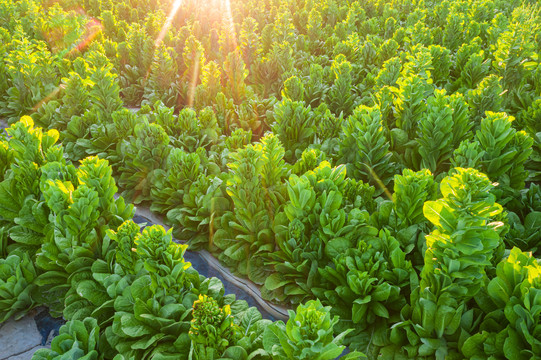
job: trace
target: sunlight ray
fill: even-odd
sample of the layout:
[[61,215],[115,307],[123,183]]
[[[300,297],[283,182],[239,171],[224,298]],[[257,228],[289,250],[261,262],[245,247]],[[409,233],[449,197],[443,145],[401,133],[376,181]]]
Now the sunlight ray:
[[198,52],[197,51],[196,56],[194,63],[194,67],[191,78],[190,83],[188,98],[188,106],[192,107],[194,102],[195,92],[197,85],[197,81],[199,77],[200,68],[199,70],[200,63],[199,58],[200,60],[200,53]]
[[229,34],[230,38],[233,43],[233,49],[237,49],[237,38],[232,13],[230,0],[222,0],[225,7],[225,16],[226,28]]
[[155,46],[158,46],[163,40],[168,31],[175,16],[179,9],[182,4],[182,0],[175,0],[175,1],[167,19],[162,28],[158,36],[155,41]]

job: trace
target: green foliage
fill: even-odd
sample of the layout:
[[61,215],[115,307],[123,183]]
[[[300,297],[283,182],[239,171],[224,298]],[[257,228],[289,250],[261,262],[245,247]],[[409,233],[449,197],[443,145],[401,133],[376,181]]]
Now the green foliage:
[[351,65],[342,54],[335,59],[332,66],[332,70],[335,76],[335,80],[333,85],[330,89],[328,95],[328,101],[331,111],[338,116],[342,114],[344,116],[349,116],[357,104],[357,100],[355,96],[352,92],[352,86],[353,78],[351,74],[352,70]]
[[230,209],[230,202],[227,196],[225,188],[225,183],[221,178],[212,176],[201,175],[193,182],[189,186],[184,192],[182,199],[182,207],[177,207],[167,212],[167,220],[173,224],[175,237],[179,239],[189,241],[190,246],[194,249],[206,244],[210,246],[213,241],[213,231],[218,225],[218,219],[225,211]]
[[[533,142],[532,138],[523,131],[517,131],[511,126],[514,118],[504,113],[497,113],[487,112],[486,117],[482,120],[481,125],[475,136],[475,144],[462,144],[456,152],[453,161],[454,166],[474,165],[486,173],[490,179],[497,181],[504,192],[524,188],[524,182],[528,177],[528,173],[524,168],[524,163],[532,151],[531,147]],[[504,205],[509,200],[505,200],[505,195],[502,195]]]
[[535,45],[533,41],[532,37],[539,25],[532,19],[512,24],[508,30],[501,33],[496,44],[493,45],[495,50],[493,66],[498,73],[502,78],[502,82],[506,89],[510,89],[518,85],[527,72],[525,64],[534,54]]
[[526,167],[529,171],[530,175],[529,180],[534,181],[539,181],[541,178],[541,132],[539,132],[534,135],[533,140],[532,153],[529,158],[526,162]]
[[39,304],[35,301],[37,288],[34,282],[37,276],[37,272],[29,255],[25,253],[12,252],[8,257],[0,259],[0,324],[13,316],[17,319],[21,319],[28,311]]
[[178,65],[175,59],[177,55],[174,49],[166,47],[164,44],[161,44],[156,50],[152,63],[149,77],[144,87],[143,101],[142,104],[153,104],[157,101],[160,101],[169,107],[174,107],[177,103],[177,99],[179,91],[176,81],[177,69]]
[[[265,331],[263,343],[266,351],[270,354],[272,359],[312,359],[327,360],[334,359],[342,353],[344,346],[340,345],[343,338],[348,332],[343,332],[333,339],[333,328],[338,321],[337,317],[331,318],[330,312],[330,307],[325,307],[318,301],[310,301],[303,305],[299,305],[296,312],[290,310],[289,313],[290,318],[286,324],[280,321],[267,327]],[[351,353],[344,358],[349,359],[361,359],[365,357],[359,353]]]
[[[335,333],[353,329],[344,339],[351,349],[359,348],[372,359],[539,359],[539,261],[511,246],[538,255],[541,164],[540,93],[540,10],[529,1],[317,1],[163,1],[1,1],[0,5],[0,119],[9,124],[28,114],[45,131],[36,128],[27,116],[0,136],[0,259],[2,263],[0,317],[18,316],[38,304],[48,305],[55,316],[62,314],[70,323],[44,358],[140,359],[217,358],[228,359],[323,358],[339,350],[311,342],[281,324],[269,352],[262,336],[268,324],[256,310],[225,295],[219,281],[201,279],[182,258],[184,248],[171,244],[172,235],[195,248],[207,247],[233,270],[262,284],[263,297],[290,305],[317,298],[341,319],[332,328]],[[200,296],[222,315],[227,345],[211,335],[189,338],[194,303]],[[115,198],[115,175],[129,201],[146,202],[174,228],[171,233],[154,227],[140,235],[139,226],[129,221],[134,209]],[[79,168],[68,162],[86,159],[89,154],[101,157],[84,160]],[[206,321],[211,334],[219,323]],[[242,336],[230,336],[232,327]]]
[[50,349],[40,349],[35,352],[32,359],[37,360],[54,360],[69,357],[77,359],[100,359],[99,346],[100,342],[99,338],[100,330],[96,320],[92,318],[86,318],[82,321],[78,320],[69,321],[60,328],[59,335],[55,337],[52,341]]
[[[189,323],[188,315],[191,311],[191,306],[198,296],[190,290],[199,287],[199,275],[184,262],[183,255],[186,247],[171,243],[171,232],[166,232],[162,227],[154,226],[145,229],[141,234],[136,234],[134,241],[137,257],[142,263],[145,271],[140,275],[114,299],[114,307],[115,311],[112,326],[105,330],[108,341],[114,349],[127,358],[134,356],[141,356],[145,353],[155,356],[171,356],[175,354],[185,354],[183,358],[188,358],[190,343],[188,335]],[[138,346],[133,344],[142,344]]]
[[27,115],[34,108],[38,108],[42,101],[48,96],[54,95],[60,80],[59,76],[60,74],[59,70],[60,62],[54,59],[51,54],[45,43],[41,41],[30,40],[26,37],[20,37],[13,40],[9,52],[1,58],[5,64],[2,69],[6,81],[5,90],[0,100],[0,116],[5,117],[9,123],[13,123],[19,120],[20,116]]
[[[62,158],[62,148],[55,144],[59,136],[57,130],[51,130],[45,133],[39,128],[34,128],[32,119],[28,117],[23,117],[20,122],[13,124],[7,131],[10,138],[2,142],[7,149],[5,153],[5,160],[10,162],[5,164],[7,170],[4,175],[4,180],[0,185],[0,215],[3,221],[8,221],[10,225],[8,229],[9,237],[7,244],[8,252],[19,249],[32,255],[39,249],[50,226],[48,218],[49,210],[41,195],[40,178],[47,178],[48,172],[66,164]],[[74,176],[75,172],[73,168],[71,173],[66,175],[66,181]],[[60,173],[56,177],[63,177]],[[10,166],[9,171],[6,166]]]
[[394,209],[397,219],[397,231],[396,236],[400,243],[402,248],[407,254],[411,254],[412,262],[416,265],[423,264],[424,255],[426,248],[425,235],[429,233],[432,228],[423,213],[423,206],[426,201],[434,201],[437,197],[437,184],[429,170],[422,170],[418,172],[414,172],[406,168],[401,175],[396,175],[394,179],[394,190],[393,197]]
[[155,180],[151,185],[151,192],[150,196],[152,201],[151,210],[160,213],[164,213],[177,207],[182,206],[184,194],[188,192],[191,184],[197,180],[200,176],[204,176],[206,171],[204,164],[201,164],[201,157],[205,156],[204,152],[193,153],[189,154],[178,148],[174,148],[169,154],[166,164],[166,170],[160,169],[156,170]]
[[384,346],[388,340],[382,341],[390,325],[399,320],[400,311],[406,303],[406,294],[408,294],[410,274],[413,270],[410,263],[405,260],[405,254],[400,248],[399,242],[391,236],[388,231],[382,230],[377,235],[377,230],[370,228],[363,236],[356,246],[338,254],[332,260],[334,265],[319,269],[322,279],[321,284],[312,289],[313,293],[324,303],[332,306],[331,312],[340,316],[340,329],[354,329],[348,339],[351,348],[366,349]]
[[517,248],[513,248],[507,259],[499,263],[496,270],[496,275],[487,286],[487,293],[477,299],[486,315],[479,327],[483,330],[466,340],[462,347],[462,351],[468,359],[472,359],[476,356],[490,356],[508,359],[514,358],[521,359],[537,359],[541,343],[535,334],[539,329],[541,318],[538,310],[540,301],[541,285],[539,281],[541,272],[541,264],[528,253],[523,253]]
[[453,110],[448,106],[446,106],[444,92],[436,92],[435,97],[431,97],[427,103],[427,112],[426,116],[422,118],[419,124],[418,136],[417,141],[419,145],[419,153],[421,157],[420,168],[424,168],[436,173],[441,171],[445,163],[451,156],[453,150],[452,143],[452,133],[453,123],[452,118]]
[[293,76],[288,79],[284,82],[284,89],[282,92],[282,97],[294,101],[300,101],[300,102],[304,101],[304,87],[302,82],[297,76]]
[[500,78],[493,74],[484,78],[478,85],[476,89],[468,91],[466,95],[467,101],[470,108],[472,116],[476,124],[479,124],[486,111],[498,112],[502,111],[503,103],[501,95],[503,93],[503,89],[500,83]]
[[219,228],[214,235],[213,242],[215,246],[223,251],[219,258],[240,273],[246,275],[253,281],[257,283],[263,283],[268,274],[269,268],[263,265],[262,256],[274,251],[274,233],[273,229],[276,213],[279,212],[285,200],[285,185],[283,181],[287,173],[287,168],[284,161],[284,149],[276,136],[270,134],[261,139],[261,143],[250,145],[231,154],[230,173],[226,186],[227,192],[232,201],[232,208],[221,216]]
[[240,51],[236,50],[229,53],[226,58],[223,65],[224,74],[227,80],[227,85],[225,88],[226,95],[233,100],[237,105],[246,99],[249,93],[245,80],[248,75],[248,71],[240,55]]
[[506,234],[505,242],[508,247],[517,247],[524,251],[530,251],[534,254],[538,255],[541,251],[541,232],[539,231],[541,224],[541,211],[530,211],[525,217],[523,222],[514,212],[508,213],[508,219],[510,228],[508,234]]
[[488,283],[487,271],[491,269],[493,261],[497,260],[503,245],[499,235],[506,230],[502,222],[494,221],[502,211],[502,207],[495,202],[495,196],[489,192],[492,185],[486,176],[473,169],[455,168],[451,175],[442,180],[440,188],[443,198],[436,201],[426,201],[423,210],[425,217],[437,228],[426,236],[427,248],[419,287],[411,293],[411,304],[402,309],[401,316],[403,320],[392,329],[391,341],[398,345],[409,342],[403,349],[410,357],[421,356],[431,356],[437,358],[444,356],[458,356],[458,347],[456,340],[460,334],[462,324],[461,318],[473,316],[466,308],[466,303],[480,292]]
[[220,308],[216,300],[204,295],[193,303],[193,318],[191,322],[189,335],[192,342],[191,359],[215,359],[222,358],[224,353],[230,347],[234,346],[241,339],[241,328],[235,324],[231,315],[231,310],[229,305],[225,305],[224,308]]
[[[450,276],[457,289],[447,289],[455,296],[470,298],[478,292],[484,280],[484,267],[490,266],[490,262],[496,251],[500,246],[499,233],[505,230],[503,222],[488,222],[502,212],[502,207],[495,202],[495,196],[490,193],[491,184],[488,178],[477,171],[469,169],[456,168],[453,175],[444,179],[439,187],[443,197],[439,200],[426,202],[423,209],[425,216],[437,229],[427,236],[427,251],[423,273],[427,275],[433,272],[437,276]],[[460,264],[453,264],[457,259]],[[468,229],[464,232],[464,225]]]
[[395,99],[393,103],[395,108],[396,127],[400,128],[407,133],[409,138],[413,139],[416,132],[417,126],[421,119],[422,115],[426,110],[426,103],[423,101],[431,94],[432,89],[425,79],[418,75],[400,78],[397,83],[399,88],[393,88],[393,92],[395,93]]
[[137,124],[134,130],[134,134],[122,143],[120,150],[120,154],[122,154],[122,161],[118,171],[122,174],[119,179],[119,185],[125,189],[123,195],[137,204],[143,201],[150,200],[150,192],[154,174],[157,170],[162,168],[170,151],[169,142],[169,137],[163,128],[159,124],[150,123],[144,118],[143,121]]
[[541,131],[541,99],[534,100],[525,112],[523,116],[525,123],[527,132],[532,136]]
[[348,117],[343,125],[343,130],[345,137],[340,145],[340,152],[342,156],[342,162],[348,165],[348,172],[352,177],[366,181],[375,186],[380,193],[391,181],[397,168],[397,164],[392,161],[392,155],[389,150],[386,129],[383,125],[381,117],[381,113],[378,108],[361,106],[349,117]]
[[304,106],[302,102],[298,101],[293,101],[287,98],[274,105],[273,115],[274,123],[272,126],[273,133],[277,135],[286,150],[285,154],[285,158],[289,163],[293,162],[301,156],[302,152],[314,139],[316,129],[314,119],[310,108]]
[[[60,312],[65,305],[64,313],[72,311],[86,311],[89,302],[97,307],[102,300],[98,295],[85,297],[82,291],[76,291],[86,279],[92,278],[92,263],[98,259],[106,259],[113,245],[105,233],[109,227],[115,228],[133,215],[133,206],[125,204],[123,198],[115,199],[116,188],[111,169],[106,161],[93,157],[83,160],[77,170],[76,177],[73,181],[52,178],[43,181],[43,194],[46,202],[51,211],[50,219],[56,231],[50,232],[37,255],[36,264],[43,272],[36,281],[40,287],[40,292],[54,312]],[[75,315],[70,314],[69,319]]]
[[276,244],[279,250],[269,255],[275,272],[266,279],[262,294],[268,298],[296,304],[311,296],[311,290],[319,281],[318,267],[324,267],[338,254],[356,245],[357,237],[376,230],[364,225],[368,222],[368,214],[357,209],[347,210],[341,205],[345,203],[343,194],[346,192],[345,169],[344,165],[332,169],[328,161],[323,161],[317,168],[300,176],[291,175],[287,183],[289,200],[284,207],[284,212],[275,217]]

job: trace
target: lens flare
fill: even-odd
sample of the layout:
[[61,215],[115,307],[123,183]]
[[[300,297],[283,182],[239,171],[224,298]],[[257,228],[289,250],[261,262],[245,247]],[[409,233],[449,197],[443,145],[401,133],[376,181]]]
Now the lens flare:
[[71,49],[66,56],[70,57],[77,53],[84,51],[92,42],[96,37],[103,29],[103,26],[99,20],[95,19],[91,19],[86,25],[85,35],[79,41],[74,48]]

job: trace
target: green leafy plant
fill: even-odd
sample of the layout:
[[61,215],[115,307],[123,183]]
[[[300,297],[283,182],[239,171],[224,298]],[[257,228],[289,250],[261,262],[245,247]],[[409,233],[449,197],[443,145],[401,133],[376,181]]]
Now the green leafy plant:
[[78,320],[69,321],[60,328],[59,335],[55,337],[52,341],[50,349],[40,349],[35,352],[32,359],[37,360],[51,360],[60,359],[68,357],[79,359],[96,360],[102,358],[100,355],[100,342],[99,338],[100,330],[96,320],[92,318],[86,318],[82,321]]
[[122,194],[137,204],[143,201],[150,200],[150,192],[154,174],[157,170],[162,168],[167,158],[170,151],[168,135],[160,125],[156,124],[150,124],[144,118],[143,121],[135,126],[134,135],[129,138],[122,143],[120,151],[122,155],[122,161],[119,167],[120,176],[118,184],[126,190]]
[[275,228],[277,250],[271,254],[269,263],[273,265],[274,273],[267,278],[262,293],[267,298],[296,304],[312,296],[312,289],[319,281],[318,268],[326,266],[334,257],[348,249],[356,246],[357,238],[374,230],[366,226],[369,217],[367,213],[356,209],[347,210],[343,207],[346,188],[346,168],[342,165],[333,169],[327,161],[322,161],[318,167],[300,176],[291,175],[287,183],[289,199],[282,212],[275,218]]
[[435,200],[437,196],[437,184],[429,170],[423,170],[416,172],[406,168],[401,175],[396,175],[394,179],[394,191],[393,195],[394,211],[398,220],[396,237],[400,241],[402,249],[408,254],[412,253],[412,260],[415,265],[419,265],[423,264],[424,253],[426,249],[425,235],[429,233],[432,228],[423,213],[423,207],[425,202]]
[[167,212],[167,219],[174,227],[174,233],[176,238],[187,241],[193,249],[203,246],[212,246],[214,233],[217,229],[219,217],[230,209],[230,202],[226,194],[225,183],[219,176],[210,176],[202,175],[189,185],[185,191],[182,198],[182,207],[177,207]]
[[468,119],[468,113],[466,104],[462,97],[458,96],[445,96],[445,92],[436,90],[433,97],[429,98],[427,102],[427,115],[420,120],[418,131],[418,137],[416,140],[420,157],[419,167],[428,169],[437,174],[447,169],[450,164],[449,158],[451,158],[454,148],[467,137],[471,128],[471,124]]
[[400,244],[388,231],[382,230],[377,235],[377,230],[372,228],[364,232],[356,247],[348,249],[332,258],[333,265],[318,269],[322,278],[319,285],[315,286],[311,291],[324,303],[332,306],[331,314],[340,315],[340,321],[337,328],[341,330],[354,329],[348,336],[347,340],[351,348],[362,350],[367,353],[378,352],[374,349],[388,344],[389,340],[386,334],[390,325],[399,320],[400,311],[406,303],[406,296],[408,292],[410,275],[413,271],[411,264],[405,260],[405,254],[400,248]]
[[479,293],[488,283],[487,271],[492,268],[492,263],[501,257],[502,243],[499,235],[506,230],[502,222],[494,221],[503,210],[501,206],[495,202],[495,196],[488,191],[493,186],[486,176],[473,169],[456,168],[451,175],[442,180],[440,187],[443,198],[436,201],[426,201],[423,210],[426,218],[437,228],[426,236],[427,248],[419,286],[412,291],[410,304],[404,307],[401,312],[402,321],[393,326],[391,333],[391,341],[401,347],[408,356],[430,356],[438,359],[447,356],[458,357],[461,320],[472,315],[472,310],[467,310],[466,303]]
[[340,153],[342,157],[342,163],[348,164],[348,172],[352,177],[366,181],[375,186],[380,194],[391,181],[398,166],[392,160],[392,155],[389,149],[389,144],[387,137],[386,130],[382,122],[380,109],[376,108],[372,108],[361,106],[349,117],[348,117],[343,125],[343,129],[345,137],[340,145]]
[[538,255],[541,251],[541,234],[539,230],[541,226],[541,211],[532,211],[526,215],[523,222],[520,219],[516,214],[512,212],[508,213],[508,220],[510,228],[505,238],[506,245],[509,247],[517,247],[524,251],[530,251],[534,254]]
[[463,144],[455,151],[455,156],[452,161],[455,166],[473,165],[479,168],[487,174],[489,178],[499,183],[498,191],[500,200],[503,204],[507,203],[513,195],[514,190],[522,189],[525,185],[524,181],[528,178],[528,173],[524,168],[524,164],[532,151],[531,147],[533,142],[532,138],[524,131],[516,131],[512,126],[513,118],[504,113],[497,113],[487,112],[486,117],[482,120],[480,129],[476,132],[475,143]]
[[5,258],[0,258],[0,324],[13,316],[17,319],[21,319],[29,310],[38,305],[36,294],[37,288],[35,282],[37,276],[37,272],[29,255],[25,253],[13,252]]
[[139,275],[114,301],[115,310],[113,324],[105,330],[108,340],[112,347],[125,357],[141,356],[145,353],[157,356],[171,356],[181,354],[187,360],[190,346],[190,341],[188,336],[189,322],[189,316],[193,302],[197,299],[197,295],[190,291],[195,288],[199,288],[199,275],[184,262],[183,256],[186,246],[177,245],[172,243],[171,233],[158,226],[146,228],[141,235],[137,234],[134,240],[137,255],[146,271]]
[[539,330],[541,318],[538,310],[541,299],[541,284],[539,280],[541,272],[541,264],[528,253],[521,252],[518,248],[512,248],[508,258],[499,263],[496,270],[496,275],[488,284],[486,293],[478,295],[477,301],[486,314],[480,326],[481,331],[469,338],[464,342],[461,350],[468,359],[472,359],[478,356],[489,356],[508,359],[536,359],[541,344],[536,334]]
[[263,265],[262,256],[274,250],[274,233],[273,229],[275,214],[279,212],[285,200],[285,185],[283,181],[287,173],[287,168],[284,161],[284,149],[276,136],[270,134],[261,139],[261,143],[246,146],[231,155],[230,176],[227,182],[227,192],[233,203],[232,209],[221,216],[220,227],[216,232],[213,239],[214,245],[223,251],[220,255],[220,259],[228,264],[239,273],[244,274],[257,283],[263,283],[268,274],[269,268]]
[[315,134],[315,124],[311,113],[310,108],[304,106],[302,102],[285,99],[274,106],[273,117],[275,122],[272,126],[272,130],[278,137],[286,150],[284,158],[289,162],[292,162],[300,157],[304,149],[313,141]]
[[334,85],[330,89],[327,95],[329,104],[329,107],[334,114],[338,116],[342,114],[345,117],[350,115],[357,104],[358,99],[352,92],[352,86],[353,78],[351,74],[352,70],[352,66],[346,59],[344,55],[339,55],[334,61],[332,67],[335,77]]
[[54,93],[60,81],[59,72],[61,65],[59,61],[52,56],[45,42],[32,39],[24,36],[14,40],[10,49],[6,56],[2,58],[4,64],[3,71],[5,75],[7,88],[0,99],[1,110],[0,115],[7,118],[8,123],[13,123],[19,120],[21,116],[26,115],[44,99]]
[[[82,299],[76,292],[81,282],[91,278],[93,262],[98,259],[106,259],[112,245],[109,238],[104,236],[109,226],[115,228],[133,215],[133,205],[126,205],[123,198],[115,199],[116,188],[111,169],[106,160],[100,160],[95,156],[82,161],[72,182],[62,179],[62,172],[56,174],[56,178],[44,179],[42,185],[44,198],[51,211],[50,219],[56,230],[49,233],[37,255],[36,265],[43,270],[36,282],[41,288],[42,295],[46,298],[52,313],[61,312],[66,305],[67,311],[78,310],[84,307],[79,303],[72,307],[68,305]],[[86,299],[82,296],[83,302],[89,301],[100,304],[100,296]],[[69,173],[69,167],[63,171]]]
[[151,184],[151,189],[150,196],[152,201],[151,210],[160,213],[164,213],[176,207],[181,207],[183,203],[183,196],[189,189],[191,184],[196,181],[199,177],[205,175],[205,171],[204,166],[201,162],[201,157],[206,156],[204,152],[198,151],[198,153],[188,153],[175,147],[169,154],[166,164],[165,169],[156,169],[155,180]]
[[241,328],[234,322],[229,304],[220,309],[217,301],[202,294],[193,305],[193,318],[191,322],[189,335],[192,342],[192,347],[190,357],[192,359],[214,359],[223,358],[229,347],[234,347],[241,337]]
[[[348,332],[344,332],[333,338],[333,328],[338,321],[337,317],[331,318],[330,312],[330,307],[325,307],[318,301],[310,301],[303,305],[299,305],[296,312],[290,310],[289,313],[290,318],[286,324],[280,321],[267,327],[265,331],[263,343],[266,351],[270,354],[272,359],[308,359],[329,360],[334,359],[342,353],[344,347],[340,345],[343,338]],[[350,353],[344,359],[360,359],[365,357],[361,354],[357,353]]]
[[178,73],[177,69],[178,67],[176,60],[177,55],[174,49],[161,44],[156,50],[152,62],[149,78],[144,87],[143,104],[153,104],[157,101],[161,101],[167,106],[172,107],[176,105],[179,92],[178,86],[175,81]]

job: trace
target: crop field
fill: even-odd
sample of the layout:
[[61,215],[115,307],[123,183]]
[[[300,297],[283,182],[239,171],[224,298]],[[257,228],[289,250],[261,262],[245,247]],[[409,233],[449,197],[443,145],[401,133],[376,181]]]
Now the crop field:
[[[336,359],[435,360],[541,360],[541,7],[538,1],[493,0],[0,0],[0,121],[6,129],[0,134],[0,322],[23,317],[36,307],[46,307],[51,315],[66,320],[49,348],[36,351],[32,360],[332,360]],[[186,251],[208,251],[235,275],[258,286],[262,299],[289,309],[289,320],[264,319],[258,309],[226,292],[220,279],[203,277],[184,257]],[[143,228],[133,220],[135,207],[149,208],[170,230],[159,224]]]

